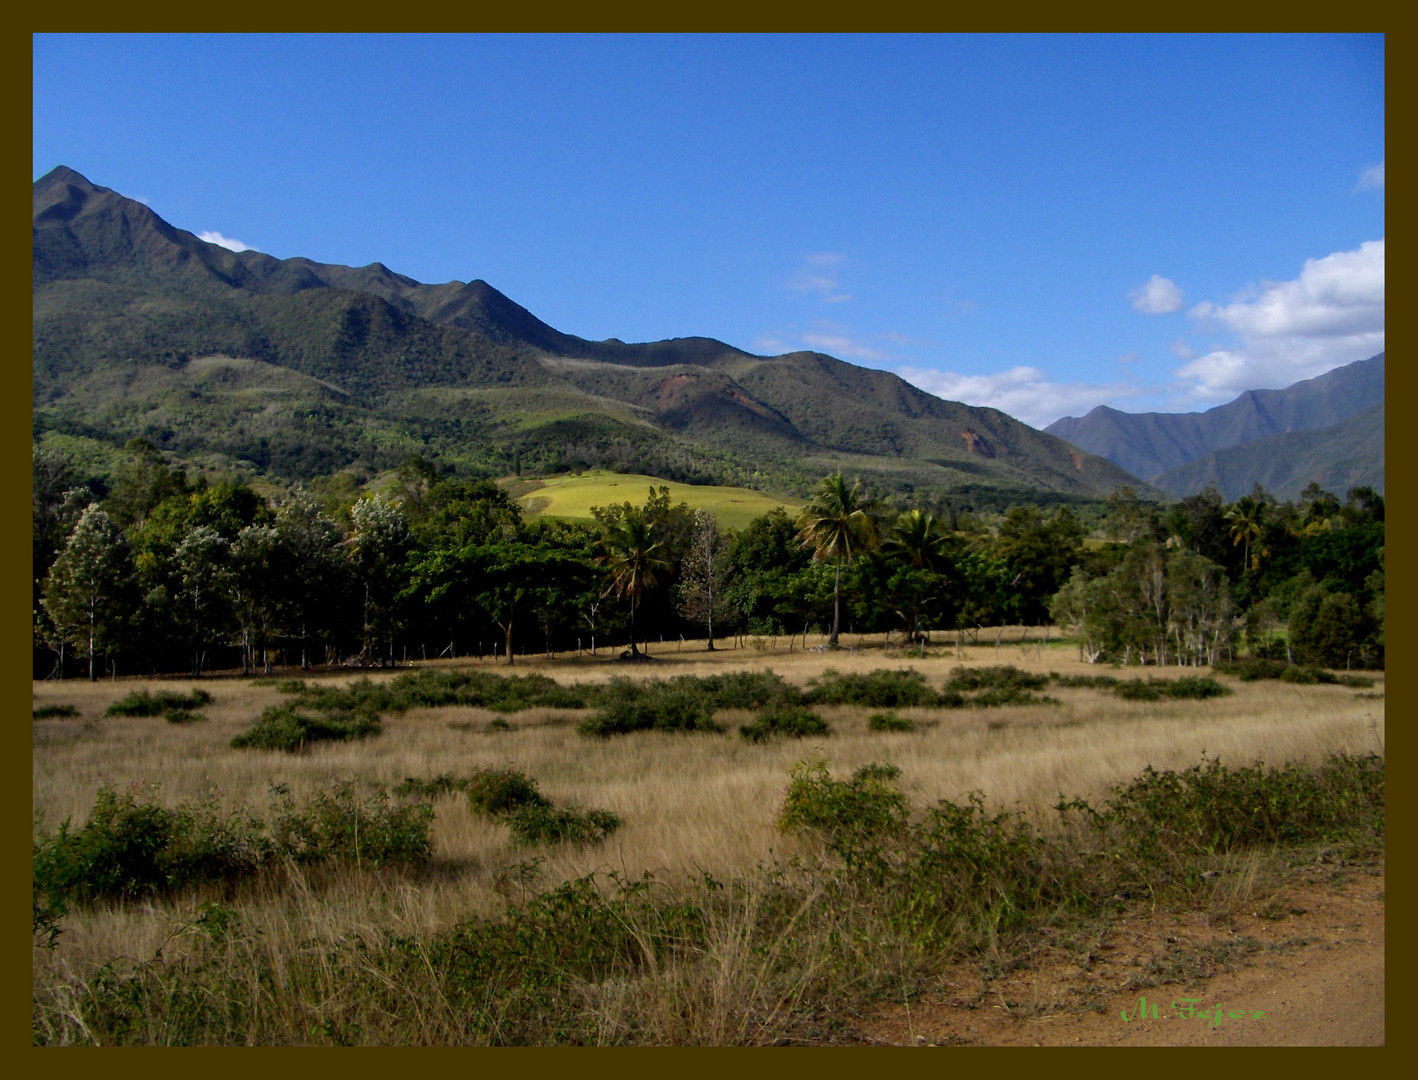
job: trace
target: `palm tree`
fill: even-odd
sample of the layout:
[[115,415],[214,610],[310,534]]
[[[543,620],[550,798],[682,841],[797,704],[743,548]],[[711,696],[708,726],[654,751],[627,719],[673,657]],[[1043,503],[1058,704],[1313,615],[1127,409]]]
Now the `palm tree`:
[[799,538],[802,547],[813,547],[815,560],[833,559],[836,564],[834,584],[834,616],[828,645],[837,646],[840,627],[840,589],[841,569],[844,562],[850,563],[855,553],[873,545],[876,532],[865,510],[860,480],[856,480],[849,489],[840,471],[822,480],[813,499],[804,509],[798,518]]
[[1231,522],[1230,535],[1234,544],[1244,544],[1243,567],[1252,570],[1250,553],[1252,542],[1259,537],[1263,526],[1265,503],[1248,494],[1238,499],[1224,514],[1225,519]]
[[658,584],[660,575],[669,571],[671,564],[662,551],[662,542],[653,538],[654,526],[638,514],[627,514],[619,523],[611,528],[606,538],[608,552],[596,561],[608,568],[612,579],[606,593],[614,593],[618,598],[628,596],[630,603],[631,658],[639,658],[640,654],[636,645],[634,623],[635,611],[643,591]]
[[916,508],[900,514],[890,535],[882,546],[913,568],[934,570],[944,556],[949,540],[940,522],[933,514]]

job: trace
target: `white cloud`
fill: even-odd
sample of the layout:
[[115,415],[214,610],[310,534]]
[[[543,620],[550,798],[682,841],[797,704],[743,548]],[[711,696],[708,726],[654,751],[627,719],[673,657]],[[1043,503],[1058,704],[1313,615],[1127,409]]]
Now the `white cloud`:
[[1147,314],[1169,314],[1181,309],[1183,292],[1170,280],[1154,274],[1145,284],[1129,292],[1128,296],[1132,299],[1134,309]]
[[897,368],[897,374],[919,388],[944,399],[976,406],[996,408],[1039,429],[1065,415],[1079,415],[1106,401],[1115,401],[1135,397],[1145,392],[1137,386],[1120,383],[1105,385],[1059,383],[1051,381],[1042,369],[1026,366],[1017,366],[1004,372],[984,375],[970,375],[909,367]]
[[1380,163],[1365,170],[1358,183],[1357,190],[1365,190],[1385,187],[1385,165],[1382,160]]
[[851,358],[878,362],[887,360],[889,355],[873,348],[861,341],[840,333],[809,332],[801,335],[802,342],[810,348],[827,353],[839,358]]
[[1195,351],[1184,338],[1179,338],[1168,346],[1170,351],[1181,360],[1185,362],[1195,359],[1196,355]]
[[823,252],[805,256],[801,265],[787,282],[787,288],[792,291],[809,295],[816,295],[825,302],[836,303],[849,301],[853,298],[842,291],[836,270],[845,263],[845,256],[839,253]]
[[1264,283],[1229,304],[1200,303],[1189,313],[1201,326],[1230,330],[1237,338],[1235,345],[1218,345],[1204,355],[1191,358],[1173,374],[1190,384],[1189,396],[1196,401],[1227,400],[1245,389],[1280,388],[1383,351],[1385,332],[1385,241],[1364,242],[1358,249],[1307,260],[1296,280]]
[[197,234],[200,240],[225,248],[234,252],[240,252],[255,249],[241,241],[223,236],[221,233],[213,231],[205,231]]

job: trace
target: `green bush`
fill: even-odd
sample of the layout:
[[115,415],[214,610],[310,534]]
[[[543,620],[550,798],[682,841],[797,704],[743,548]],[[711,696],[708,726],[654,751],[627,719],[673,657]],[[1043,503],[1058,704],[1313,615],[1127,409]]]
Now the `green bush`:
[[1041,689],[1048,683],[1048,676],[1028,673],[1010,665],[973,668],[964,666],[957,666],[951,672],[945,684],[947,689],[965,692],[991,690],[1013,691],[1018,690],[1031,691]]
[[891,711],[872,713],[868,718],[868,729],[874,731],[913,731],[916,727],[915,723],[909,718],[902,717]]
[[530,802],[520,805],[505,818],[514,838],[523,845],[560,843],[589,844],[600,842],[621,826],[621,819],[611,811],[574,807],[556,808],[545,802],[537,803]]
[[252,727],[232,738],[231,745],[235,748],[279,750],[293,753],[304,751],[314,743],[322,741],[349,741],[377,735],[382,729],[378,716],[366,710],[323,711],[296,701],[271,706],[265,709]]
[[1147,768],[1139,779],[1114,789],[1099,820],[1133,850],[1144,855],[1192,852],[1225,853],[1249,846],[1337,839],[1357,828],[1383,829],[1384,793],[1384,763],[1379,757],[1338,755],[1316,768],[1301,765],[1228,767],[1213,758],[1179,773]]
[[1157,680],[1144,681],[1140,679],[1133,679],[1117,684],[1114,688],[1114,692],[1119,698],[1132,701],[1159,701],[1162,697],[1162,692]]
[[1275,679],[1281,678],[1283,673],[1289,666],[1285,660],[1250,657],[1246,657],[1236,661],[1216,664],[1213,669],[1218,673],[1234,676],[1245,682]]
[[392,862],[423,862],[430,856],[432,807],[423,803],[392,808],[382,791],[360,801],[348,781],[316,794],[305,807],[297,807],[284,789],[277,789],[284,801],[271,825],[246,810],[223,811],[211,800],[172,808],[101,788],[88,819],[79,829],[65,821],[54,834],[38,832],[33,841],[32,875],[37,926],[50,923],[72,903],[99,900],[128,900],[208,883],[237,881],[289,859],[305,862],[349,860],[376,866]]
[[67,704],[53,704],[34,707],[33,712],[33,719],[40,719],[79,716],[79,711],[75,706]]
[[1195,700],[1230,695],[1232,691],[1212,678],[1205,676],[1182,676],[1176,679],[1162,679],[1151,677],[1146,681],[1136,679],[1117,683],[1113,688],[1115,695],[1126,700],[1143,701],[1157,701],[1166,698]]
[[190,694],[184,695],[173,691],[161,690],[152,694],[145,688],[131,692],[123,698],[110,704],[105,711],[105,716],[144,717],[163,715],[176,711],[190,711],[211,703],[212,695],[201,688],[195,688]]
[[674,731],[678,732],[723,731],[722,725],[713,721],[713,704],[683,686],[673,686],[660,681],[638,682],[618,676],[602,692],[602,702],[592,715],[577,725],[581,734],[601,737],[644,730]]
[[856,705],[875,708],[888,708],[938,705],[940,696],[926,682],[923,674],[915,669],[878,669],[866,674],[844,674],[828,668],[809,688],[803,696],[806,703],[814,705]]
[[465,782],[463,787],[472,808],[485,814],[496,815],[512,814],[526,807],[550,808],[551,804],[539,791],[535,780],[521,772],[508,768],[480,770]]
[[690,692],[708,702],[713,710],[732,709],[761,709],[772,705],[801,703],[803,694],[772,671],[738,671],[705,676],[677,676],[667,683],[671,688]]
[[804,706],[784,704],[770,707],[761,711],[754,721],[741,726],[739,730],[741,737],[751,742],[764,742],[775,737],[792,737],[799,738],[830,734],[830,727],[820,716]]
[[1175,699],[1202,699],[1231,695],[1233,691],[1212,678],[1204,676],[1184,676],[1169,681],[1168,694]]
[[777,824],[781,831],[806,830],[821,835],[830,848],[852,864],[866,860],[879,861],[879,845],[886,839],[897,835],[905,828],[908,816],[906,796],[894,785],[900,774],[899,767],[873,763],[860,767],[847,782],[833,779],[825,759],[814,758],[794,766],[783,806]]
[[303,862],[341,861],[378,866],[394,863],[419,863],[427,861],[432,852],[431,826],[434,808],[426,802],[392,805],[386,793],[380,790],[361,800],[348,780],[317,793],[306,807],[298,809],[288,797],[273,823],[273,835],[281,856]]

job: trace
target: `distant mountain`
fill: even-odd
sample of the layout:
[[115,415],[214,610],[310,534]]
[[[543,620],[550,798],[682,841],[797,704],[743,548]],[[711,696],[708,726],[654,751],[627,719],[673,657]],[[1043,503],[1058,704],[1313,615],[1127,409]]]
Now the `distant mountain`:
[[1212,484],[1228,502],[1249,493],[1257,482],[1278,498],[1295,501],[1312,481],[1341,498],[1353,487],[1367,486],[1384,493],[1384,406],[1380,403],[1336,425],[1312,431],[1291,432],[1213,452],[1191,462],[1168,470],[1154,479],[1153,484],[1174,497],[1184,497]]
[[425,285],[378,264],[356,268],[226,250],[172,226],[146,207],[61,166],[33,186],[33,361],[35,428],[116,443],[138,434],[181,456],[221,468],[238,466],[299,480],[351,465],[371,471],[397,464],[413,452],[450,463],[508,472],[597,466],[679,479],[802,492],[838,466],[881,489],[946,491],[968,502],[1048,496],[1099,498],[1135,480],[1116,466],[994,411],[940,400],[892,376],[809,351],[762,358],[702,336],[639,344],[581,339],[554,329],[483,281]]
[[[1064,417],[1044,430],[1117,464],[1129,472],[1177,495],[1192,492],[1178,488],[1199,472],[1177,468],[1229,449],[1286,434],[1331,429],[1384,402],[1384,352],[1279,390],[1249,390],[1227,404],[1199,413],[1126,413],[1101,405],[1082,418]],[[1382,440],[1378,441],[1378,457],[1359,470],[1372,475],[1377,468],[1381,488],[1383,469]],[[1238,476],[1243,456],[1227,458],[1237,463],[1226,474]],[[1361,434],[1358,428],[1346,427],[1342,430]],[[1284,445],[1293,447],[1305,445],[1293,441]],[[1255,481],[1243,484],[1246,493]],[[1257,461],[1257,468],[1269,467]]]

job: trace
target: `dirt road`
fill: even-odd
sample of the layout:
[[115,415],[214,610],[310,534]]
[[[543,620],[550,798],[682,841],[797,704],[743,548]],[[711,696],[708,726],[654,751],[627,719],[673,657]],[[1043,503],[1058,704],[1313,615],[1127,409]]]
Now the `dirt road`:
[[912,1004],[886,1007],[859,1028],[868,1041],[890,1045],[1117,1045],[1140,1046],[1239,1045],[1384,1045],[1384,876],[1381,868],[1338,872],[1320,867],[1250,910],[1225,914],[1141,912],[1127,917],[1082,954],[1075,944],[985,985],[978,973],[963,967],[950,973],[936,992]]

